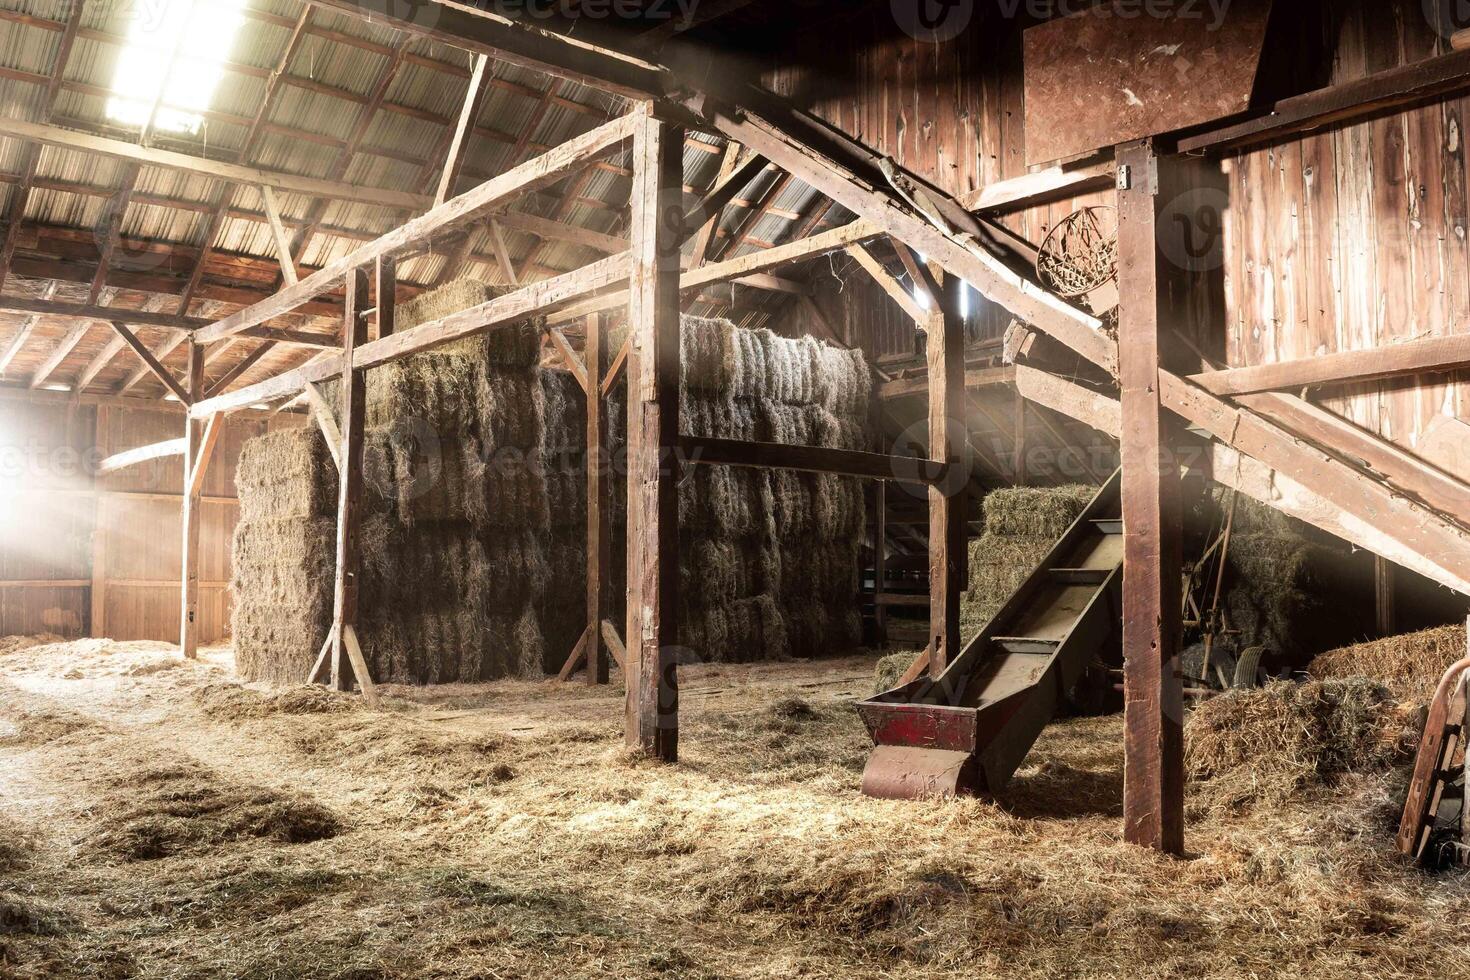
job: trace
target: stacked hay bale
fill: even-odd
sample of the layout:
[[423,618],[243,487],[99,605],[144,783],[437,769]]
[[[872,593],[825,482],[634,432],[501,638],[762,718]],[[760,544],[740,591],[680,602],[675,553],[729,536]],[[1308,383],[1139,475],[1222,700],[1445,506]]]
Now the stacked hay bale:
[[[859,480],[834,476],[746,468],[695,466],[680,485],[681,569],[681,643],[701,659],[727,661],[811,656],[857,644],[860,634],[855,580],[866,512]],[[867,415],[872,379],[861,353],[820,344],[811,338],[785,339],[767,330],[742,330],[729,321],[682,317],[680,429],[687,435],[860,450],[868,448]]]
[[1073,485],[1053,488],[1016,488],[997,490],[987,495],[983,503],[984,533],[971,546],[969,558],[970,587],[961,600],[961,631],[966,641],[980,632],[1088,506],[1097,491],[1096,487]]
[[297,685],[304,680],[332,621],[335,571],[335,518],[338,479],[326,445],[315,426],[277,430],[249,441],[241,450],[237,471],[239,514],[233,541],[233,640],[238,671],[247,679]]
[[[511,675],[540,676],[546,649],[536,608],[547,583],[545,535],[548,524],[545,480],[538,466],[544,419],[537,324],[528,322],[388,363],[367,374],[365,478],[370,515],[363,525],[362,644],[369,668],[379,681],[424,684],[478,681]],[[488,284],[461,279],[400,306],[397,327],[404,330],[489,300],[496,294]]]

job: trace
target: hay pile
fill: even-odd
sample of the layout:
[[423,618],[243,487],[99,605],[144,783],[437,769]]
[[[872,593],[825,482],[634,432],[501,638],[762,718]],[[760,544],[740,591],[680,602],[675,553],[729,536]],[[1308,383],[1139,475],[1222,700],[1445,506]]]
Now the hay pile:
[[1387,686],[1394,696],[1407,703],[1422,704],[1430,702],[1445,672],[1451,665],[1466,656],[1467,646],[1466,626],[1458,625],[1441,627],[1336,649],[1319,655],[1309,664],[1308,673],[1318,679],[1368,677]]
[[1417,738],[1416,711],[1402,709],[1387,688],[1363,678],[1303,683],[1277,682],[1264,688],[1232,691],[1200,704],[1186,722],[1186,760],[1191,777],[1203,782],[1199,795],[1206,806],[1238,809],[1260,803],[1280,802],[1307,787],[1329,784],[1341,774],[1376,771],[1409,760]]
[[984,533],[972,543],[969,559],[970,587],[961,600],[961,633],[967,640],[980,632],[1087,507],[1098,490],[1094,487],[1073,485],[1053,488],[1016,488],[997,490],[987,495],[983,503]]
[[[861,638],[856,583],[859,545],[866,522],[860,481],[836,476],[701,465],[690,470],[680,485],[681,642],[703,660],[726,661],[807,657],[852,647]],[[767,330],[747,330],[726,321],[685,316],[681,320],[681,429],[684,434],[860,450],[869,448],[867,419],[872,377],[861,353],[821,344],[811,338],[785,339]]]
[[248,441],[242,448],[237,471],[240,516],[233,535],[232,585],[234,597],[232,630],[237,668],[245,678],[280,684],[303,682],[332,621],[335,554],[336,471],[323,439],[315,426],[282,429]]

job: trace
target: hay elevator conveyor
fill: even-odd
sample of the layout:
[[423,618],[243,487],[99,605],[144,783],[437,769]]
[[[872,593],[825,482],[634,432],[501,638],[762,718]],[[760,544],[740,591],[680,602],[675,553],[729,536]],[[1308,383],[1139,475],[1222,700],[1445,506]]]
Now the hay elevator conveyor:
[[1039,566],[938,678],[925,677],[857,705],[876,747],[864,772],[863,791],[870,796],[899,799],[999,791],[1015,772],[1046,724],[1062,710],[1070,693],[1095,662],[1119,643],[1123,549],[1119,473],[1115,473]]

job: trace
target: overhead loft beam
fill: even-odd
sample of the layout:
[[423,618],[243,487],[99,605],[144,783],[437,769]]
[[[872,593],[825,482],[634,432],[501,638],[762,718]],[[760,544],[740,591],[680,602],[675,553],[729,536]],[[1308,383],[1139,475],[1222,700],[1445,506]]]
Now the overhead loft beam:
[[129,310],[98,305],[91,303],[82,304],[46,299],[34,299],[6,295],[0,297],[0,312],[76,319],[117,321],[136,326],[157,327],[182,330],[192,330],[209,326],[212,321],[204,318],[188,317],[143,310]]
[[551,183],[578,165],[629,139],[633,128],[629,117],[624,116],[609,122],[547,153],[492,179],[355,250],[273,296],[240,311],[196,333],[200,342],[213,342],[269,320],[330,289],[352,269],[371,264],[376,258],[418,245],[460,223],[475,218],[511,196]]
[[1001,213],[1042,205],[1055,201],[1107,190],[1113,187],[1115,180],[1115,167],[1110,161],[1073,168],[1055,167],[988,184],[961,199],[964,206],[971,211]]
[[[1014,367],[1009,365],[966,369],[964,376],[964,386],[967,391],[976,391],[987,388],[1008,386],[1014,383],[1015,377]],[[916,377],[914,378],[902,378],[880,384],[876,393],[881,400],[888,400],[928,394],[928,377]]]
[[1295,137],[1332,126],[1347,124],[1398,110],[1429,100],[1448,97],[1470,90],[1470,51],[1457,51],[1282,100],[1257,117],[1185,137],[1178,142],[1177,152],[1188,154],[1229,152]]
[[181,171],[231,182],[270,186],[280,192],[403,209],[421,210],[433,204],[430,196],[367,187],[349,182],[325,180],[238,164],[212,160],[174,151],[152,148],[68,129],[11,118],[0,118],[0,135],[41,144],[105,156],[148,166]]
[[949,477],[951,467],[947,462],[850,450],[704,437],[681,436],[678,441],[681,457],[688,465],[723,465],[781,469],[883,480],[901,479],[906,482],[930,486],[942,483]]
[[1191,376],[1187,379],[1215,395],[1228,397],[1273,391],[1294,391],[1310,387],[1331,387],[1383,380],[1410,375],[1450,373],[1470,367],[1470,333],[1431,337],[1375,348],[1318,355],[1310,358],[1202,373]]
[[662,96],[667,74],[664,70],[605,48],[517,24],[507,17],[455,3],[432,0],[400,0],[385,11],[383,5],[372,0],[322,0],[317,5],[369,21],[389,26],[518,66],[572,80],[628,98],[645,98]]
[[[145,378],[153,376],[153,371],[148,362],[144,361],[111,393],[115,395],[123,395],[134,387]],[[152,352],[152,360],[161,364],[168,357],[180,346],[187,341],[189,334],[180,331]]]

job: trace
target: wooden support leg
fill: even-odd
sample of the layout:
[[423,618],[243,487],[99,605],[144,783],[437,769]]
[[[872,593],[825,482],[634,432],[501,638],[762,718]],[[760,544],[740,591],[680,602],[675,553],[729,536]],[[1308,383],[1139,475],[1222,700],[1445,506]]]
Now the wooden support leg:
[[887,481],[879,480],[876,484],[876,503],[874,567],[874,588],[875,598],[880,599],[875,606],[875,614],[878,648],[885,648],[887,641],[887,608],[881,600],[887,592],[886,575],[887,501]]
[[631,212],[630,354],[628,364],[628,622],[626,632],[626,738],[628,746],[668,762],[677,760],[678,700],[676,675],[678,516],[674,446],[678,435],[680,238],[682,234],[682,129],[655,117],[650,103],[635,110]]
[[[198,636],[199,552],[201,521],[201,489],[194,490],[193,470],[199,457],[202,440],[202,422],[186,416],[185,428],[184,479],[182,510],[182,546],[181,550],[182,580],[180,643],[183,656],[188,659],[197,658]],[[186,383],[190,399],[202,398],[204,374],[204,347],[190,340],[188,348],[188,361]]]
[[1375,556],[1374,562],[1375,582],[1375,605],[1377,633],[1381,637],[1393,636],[1396,632],[1396,616],[1395,605],[1396,583],[1396,566],[1391,562],[1379,556]]
[[1124,540],[1123,616],[1125,713],[1124,821],[1126,841],[1177,855],[1183,852],[1183,691],[1178,669],[1181,596],[1181,518],[1178,467],[1172,458],[1171,427],[1163,415],[1160,399],[1160,331],[1177,322],[1184,298],[1177,287],[1181,272],[1159,253],[1157,232],[1160,211],[1171,199],[1173,160],[1156,158],[1150,142],[1120,147],[1119,236],[1120,323],[1119,360],[1121,388]]
[[587,318],[585,356],[587,376],[586,464],[587,480],[587,578],[586,602],[588,621],[586,656],[586,680],[588,684],[607,684],[609,679],[608,655],[602,638],[601,621],[609,615],[608,586],[611,553],[609,510],[611,501],[603,485],[603,477],[608,471],[608,461],[603,439],[602,376],[602,350],[607,324],[606,314],[596,313]]
[[[942,284],[929,280],[930,294],[939,298],[940,314],[931,319],[927,340],[929,391],[929,446],[932,459],[956,464],[954,474],[941,485],[930,486],[930,589],[929,676],[938,678],[963,647],[960,626],[960,602],[966,576],[967,556],[965,525],[967,470],[959,466],[966,439],[964,369],[964,322],[959,312],[964,282],[950,274]],[[929,271],[921,264],[916,267],[926,277]]]
[[[367,318],[365,314],[369,301],[369,282],[366,270],[357,269],[348,275],[346,284],[343,365],[339,413],[340,449],[339,497],[337,515],[337,541],[331,664],[331,686],[338,691],[350,690],[354,674],[343,630],[356,625],[359,581],[359,530],[363,481],[363,458],[365,419],[365,372],[351,368],[352,355],[356,346],[367,342]],[[370,679],[360,679],[366,691],[371,685]]]

